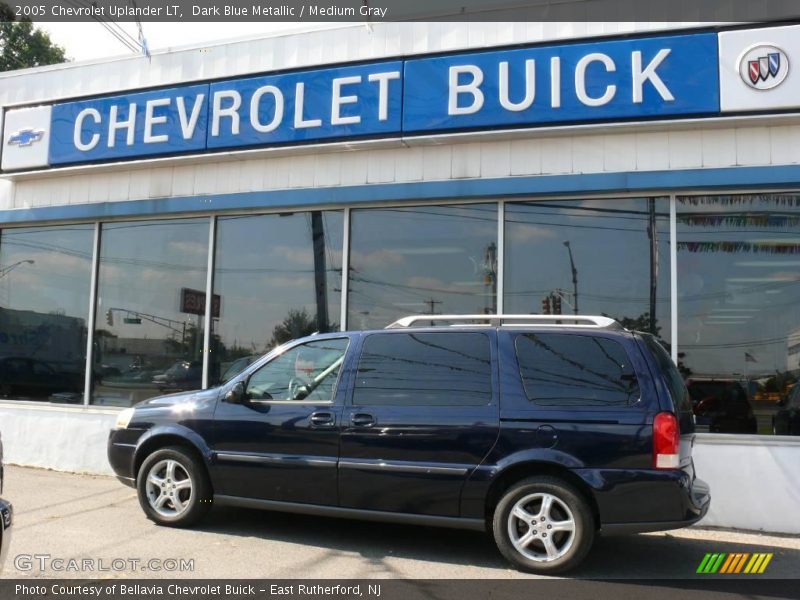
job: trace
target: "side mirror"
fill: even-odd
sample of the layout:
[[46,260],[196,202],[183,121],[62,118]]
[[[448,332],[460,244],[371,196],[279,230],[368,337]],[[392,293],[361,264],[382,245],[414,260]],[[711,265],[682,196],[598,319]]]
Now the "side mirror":
[[238,382],[224,395],[223,400],[224,402],[234,404],[244,404],[246,400],[246,395],[244,383],[242,381]]

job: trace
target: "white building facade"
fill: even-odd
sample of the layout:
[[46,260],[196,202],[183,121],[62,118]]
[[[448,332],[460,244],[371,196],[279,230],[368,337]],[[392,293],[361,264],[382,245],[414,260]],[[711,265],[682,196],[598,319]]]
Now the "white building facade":
[[713,503],[705,524],[800,533],[791,515],[800,497],[800,430],[781,405],[800,373],[796,350],[800,310],[800,69],[800,26],[733,26],[691,23],[382,23],[227,43],[117,59],[12,72],[0,77],[3,130],[0,183],[0,426],[10,463],[106,474],[105,439],[119,409],[160,393],[215,385],[275,344],[315,330],[379,328],[406,314],[498,312],[605,314],[660,337],[685,375],[698,414],[697,469],[712,486]]

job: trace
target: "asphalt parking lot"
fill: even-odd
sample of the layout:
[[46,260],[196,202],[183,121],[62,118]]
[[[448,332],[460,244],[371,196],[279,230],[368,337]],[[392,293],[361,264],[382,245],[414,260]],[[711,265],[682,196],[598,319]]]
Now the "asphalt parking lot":
[[[218,508],[197,528],[189,531],[155,526],[143,516],[133,491],[109,477],[79,475],[9,466],[4,496],[14,503],[16,520],[13,543],[2,576],[8,578],[66,577],[101,577],[298,578],[508,578],[529,577],[507,567],[487,535],[471,532],[290,515],[242,509]],[[800,538],[694,528],[672,532],[598,539],[588,560],[574,577],[610,579],[699,577],[694,572],[707,552],[771,552],[775,555],[763,577],[800,578]],[[95,570],[66,571],[72,558],[83,569],[83,558],[93,562]],[[194,561],[190,571],[164,570],[176,566],[167,560]],[[41,560],[33,555],[48,555],[46,569],[40,569]],[[61,570],[54,569],[55,559],[64,560]],[[110,570],[98,574],[100,567]]]

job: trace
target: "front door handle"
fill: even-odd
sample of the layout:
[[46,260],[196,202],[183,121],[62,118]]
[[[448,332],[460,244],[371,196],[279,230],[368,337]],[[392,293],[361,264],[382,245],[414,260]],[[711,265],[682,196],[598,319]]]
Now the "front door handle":
[[325,411],[319,411],[311,414],[309,419],[312,427],[330,427],[335,425],[335,417],[333,413]]
[[376,421],[373,415],[365,413],[356,413],[351,415],[351,425],[358,427],[370,427],[374,425]]

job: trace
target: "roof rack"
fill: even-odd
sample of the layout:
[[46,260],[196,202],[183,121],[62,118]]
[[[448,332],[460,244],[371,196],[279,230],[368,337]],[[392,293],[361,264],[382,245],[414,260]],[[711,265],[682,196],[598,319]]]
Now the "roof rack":
[[[541,326],[584,328],[597,328],[624,329],[617,321],[609,317],[601,316],[577,315],[558,315],[516,314],[512,315],[504,314],[475,314],[471,315],[414,315],[401,318],[388,325],[386,329],[408,328],[420,321],[438,322],[443,321],[457,322],[472,321],[479,321],[483,324],[494,326],[521,326],[534,324]],[[455,322],[454,326],[464,325]]]

